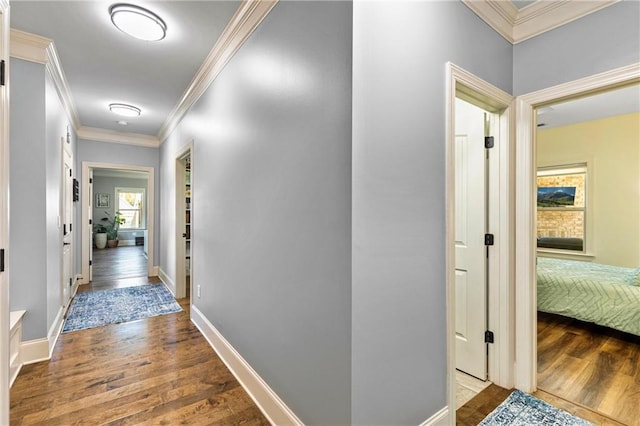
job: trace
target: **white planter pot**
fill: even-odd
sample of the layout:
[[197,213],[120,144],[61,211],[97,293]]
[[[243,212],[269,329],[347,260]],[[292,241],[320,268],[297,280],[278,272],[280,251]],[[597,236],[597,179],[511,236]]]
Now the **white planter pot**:
[[96,246],[99,249],[103,249],[106,247],[107,241],[107,234],[105,233],[95,233],[94,238]]

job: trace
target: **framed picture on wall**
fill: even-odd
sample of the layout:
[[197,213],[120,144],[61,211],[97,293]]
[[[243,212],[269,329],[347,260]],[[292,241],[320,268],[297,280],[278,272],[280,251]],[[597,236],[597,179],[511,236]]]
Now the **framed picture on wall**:
[[96,193],[95,200],[95,204],[97,208],[106,208],[110,207],[110,194],[106,193]]

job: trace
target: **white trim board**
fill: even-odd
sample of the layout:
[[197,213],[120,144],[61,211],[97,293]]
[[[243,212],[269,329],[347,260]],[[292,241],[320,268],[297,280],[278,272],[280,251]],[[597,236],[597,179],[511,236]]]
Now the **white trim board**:
[[516,151],[515,200],[515,224],[518,237],[515,248],[515,271],[518,278],[515,285],[515,301],[517,308],[515,320],[515,360],[515,387],[529,393],[536,391],[537,350],[536,331],[537,316],[536,271],[535,267],[536,247],[536,222],[535,216],[536,194],[535,187],[536,168],[535,161],[536,157],[535,134],[536,126],[534,110],[536,107],[583,96],[631,84],[640,84],[640,62],[630,65],[516,97],[517,120]]
[[20,352],[21,353],[22,365],[30,364],[51,359],[51,357],[64,323],[64,308],[60,307],[55,319],[49,330],[46,338],[36,339],[22,342]]
[[191,309],[191,319],[220,358],[260,409],[271,424],[276,425],[305,425],[286,405],[258,374],[211,323],[197,307],[192,304]]
[[422,423],[418,426],[442,426],[451,424],[449,416],[449,410],[448,405],[444,407]]
[[497,0],[462,0],[463,3],[504,38],[512,44],[516,44],[531,38],[614,4],[619,0],[567,1],[537,1],[521,9],[516,8],[511,1]]
[[[452,63],[446,63],[447,80],[446,109],[446,278],[447,298],[447,407],[456,407],[455,322],[455,98],[460,97],[498,115],[498,131],[495,135],[495,147],[488,152],[492,166],[488,176],[490,188],[494,188],[488,201],[489,215],[489,231],[495,235],[495,245],[489,249],[488,304],[488,326],[495,334],[495,343],[488,346],[489,380],[505,388],[512,388],[514,355],[512,334],[514,311],[512,300],[513,274],[512,262],[513,244],[513,222],[511,218],[511,170],[510,163],[513,135],[513,97]],[[455,424],[455,410],[450,415]]]
[[159,278],[164,284],[167,288],[172,294],[175,298],[176,293],[176,289],[175,284],[172,279],[168,276],[162,268],[159,268],[158,275]]

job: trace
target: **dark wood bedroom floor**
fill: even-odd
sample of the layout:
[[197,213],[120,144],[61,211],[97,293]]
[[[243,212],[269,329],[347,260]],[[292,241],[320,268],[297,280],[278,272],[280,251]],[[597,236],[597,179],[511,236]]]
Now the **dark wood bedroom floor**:
[[596,411],[627,425],[640,425],[640,337],[572,319],[539,312],[538,317],[538,388],[542,391]]

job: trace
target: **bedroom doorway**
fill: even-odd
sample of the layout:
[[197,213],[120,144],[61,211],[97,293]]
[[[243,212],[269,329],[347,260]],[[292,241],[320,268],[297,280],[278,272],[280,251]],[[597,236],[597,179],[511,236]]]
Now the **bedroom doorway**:
[[537,374],[538,392],[550,394],[583,406],[624,424],[632,424],[640,415],[639,401],[640,385],[635,379],[635,373],[626,366],[630,357],[640,352],[640,290],[626,282],[626,275],[640,266],[640,199],[637,192],[637,184],[640,180],[640,86],[633,85],[537,108],[536,150],[537,180],[536,226],[537,232]]
[[[516,99],[519,125],[516,156],[516,229],[520,231],[516,244],[516,275],[521,278],[516,282],[516,358],[520,360],[516,367],[516,387],[527,392],[544,391],[552,398],[577,402],[587,409],[631,425],[639,415],[637,397],[640,391],[635,366],[632,373],[625,365],[640,351],[637,336],[594,323],[602,320],[585,317],[568,304],[564,312],[538,313],[538,302],[543,312],[551,309],[545,304],[560,298],[542,293],[538,301],[537,273],[547,274],[549,260],[556,262],[572,261],[580,265],[590,265],[607,256],[607,245],[599,239],[597,229],[605,224],[593,209],[615,205],[612,192],[622,185],[621,180],[609,187],[605,195],[598,195],[595,190],[607,174],[607,166],[616,173],[629,168],[618,161],[601,158],[594,152],[588,155],[580,152],[593,136],[609,139],[612,148],[620,140],[619,125],[608,131],[590,129],[571,136],[567,126],[563,126],[563,139],[582,143],[580,149],[575,146],[554,155],[555,166],[571,166],[573,174],[586,170],[586,202],[583,207],[578,183],[570,185],[559,181],[545,186],[561,188],[576,187],[576,194],[562,195],[570,206],[557,206],[555,210],[567,215],[582,216],[581,235],[576,235],[565,216],[566,229],[553,235],[536,235],[538,217],[536,187],[544,184],[537,180],[539,166],[549,172],[549,155],[543,153],[542,133],[552,129],[549,107],[561,110],[566,101],[610,93],[614,90],[635,85],[636,94],[640,76],[640,66],[632,65],[525,95]],[[630,217],[637,222],[637,188],[634,196],[628,197],[624,205],[608,215],[606,222],[623,222]],[[616,149],[629,159],[640,161],[637,133],[629,149]],[[629,228],[619,241],[640,240]],[[584,289],[572,297],[576,302],[589,290]],[[586,306],[585,312],[610,311]],[[572,268],[564,263],[561,269],[567,276]],[[637,184],[640,175],[636,167],[633,183]],[[538,247],[538,236],[544,243],[553,247]],[[636,118],[634,127],[637,132],[640,118]],[[640,254],[635,252],[635,262],[640,262]],[[540,227],[549,232],[547,222]],[[539,165],[535,159],[545,160]],[[616,261],[605,261],[610,266]]]

